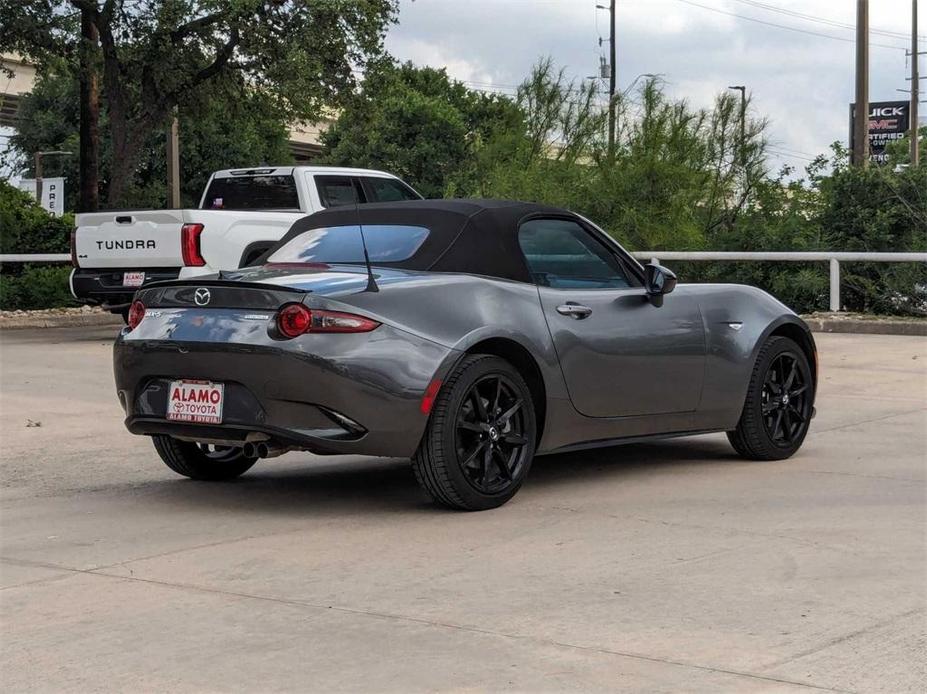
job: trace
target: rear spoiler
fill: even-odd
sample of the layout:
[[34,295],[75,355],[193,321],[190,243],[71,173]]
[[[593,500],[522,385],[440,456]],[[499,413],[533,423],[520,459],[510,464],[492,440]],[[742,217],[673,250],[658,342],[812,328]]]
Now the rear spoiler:
[[279,286],[256,282],[242,282],[211,278],[199,280],[191,279],[158,281],[145,286],[136,293],[136,299],[142,302],[146,307],[211,308],[241,308],[263,310],[275,310],[287,303],[300,302],[310,291],[293,287]]

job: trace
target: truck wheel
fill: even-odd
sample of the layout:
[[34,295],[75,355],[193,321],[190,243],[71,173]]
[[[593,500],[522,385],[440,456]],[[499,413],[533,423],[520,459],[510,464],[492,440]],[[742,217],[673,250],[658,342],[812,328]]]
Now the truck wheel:
[[156,451],[167,466],[176,473],[195,480],[208,481],[220,481],[232,479],[244,473],[254,465],[257,459],[244,456],[240,448],[221,447],[178,440],[166,435],[154,435],[152,439]]
[[446,380],[435,401],[423,439],[412,461],[415,474],[420,484],[436,502],[447,507],[465,510],[484,510],[501,506],[515,495],[526,478],[534,455],[536,434],[535,414],[531,394],[523,378],[509,362],[493,355],[472,355],[464,358]]

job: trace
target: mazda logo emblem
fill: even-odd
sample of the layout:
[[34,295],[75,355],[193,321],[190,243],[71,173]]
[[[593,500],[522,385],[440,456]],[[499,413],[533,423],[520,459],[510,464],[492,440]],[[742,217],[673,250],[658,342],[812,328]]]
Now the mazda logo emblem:
[[195,290],[194,296],[194,300],[197,305],[202,306],[208,305],[211,299],[211,294],[209,289],[204,287],[200,287]]

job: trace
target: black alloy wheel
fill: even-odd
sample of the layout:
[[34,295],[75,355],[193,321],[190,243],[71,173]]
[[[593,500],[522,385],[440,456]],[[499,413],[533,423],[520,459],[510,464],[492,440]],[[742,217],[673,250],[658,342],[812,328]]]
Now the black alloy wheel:
[[787,448],[792,447],[797,439],[804,434],[804,427],[810,415],[809,383],[806,382],[799,365],[798,356],[792,352],[783,352],[778,355],[767,370],[762,392],[762,409],[764,425],[768,436],[775,445]]
[[420,484],[436,502],[447,507],[465,510],[484,510],[501,506],[515,495],[528,474],[534,454],[537,434],[534,405],[531,393],[523,378],[513,365],[497,356],[477,354],[465,356],[447,376],[434,403],[422,441],[412,460],[413,469]]
[[747,459],[772,460],[788,458],[800,448],[807,434],[813,411],[815,386],[813,373],[808,358],[797,343],[783,336],[775,336],[768,339],[761,348],[754,367],[740,419],[735,430],[728,432],[728,438],[735,450]]
[[524,464],[528,450],[523,411],[524,402],[513,383],[504,374],[490,374],[473,383],[463,400],[456,419],[457,455],[468,481],[478,491],[484,494],[495,494],[502,491],[518,477]]

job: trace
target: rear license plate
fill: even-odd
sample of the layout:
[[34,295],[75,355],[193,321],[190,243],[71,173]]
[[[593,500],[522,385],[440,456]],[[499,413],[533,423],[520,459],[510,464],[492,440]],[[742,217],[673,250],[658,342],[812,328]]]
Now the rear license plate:
[[145,272],[123,272],[123,287],[139,287],[143,285],[145,280]]
[[224,384],[193,380],[178,380],[170,383],[166,416],[169,420],[201,423],[221,423],[224,397]]

